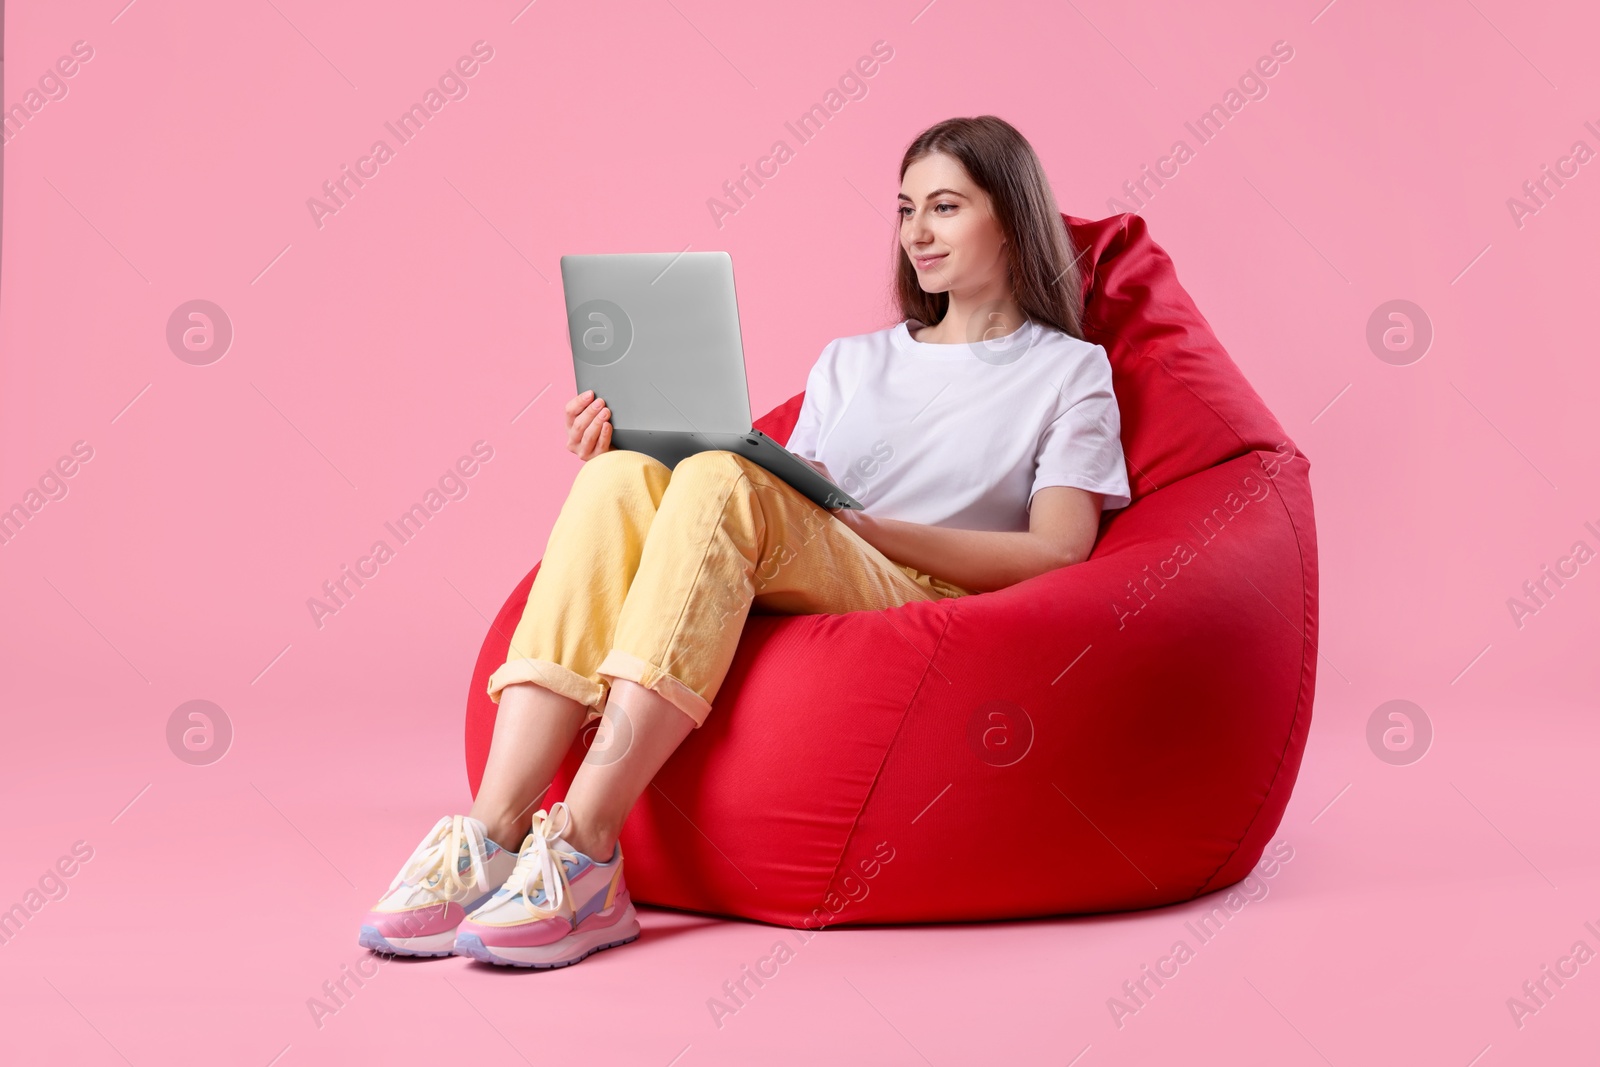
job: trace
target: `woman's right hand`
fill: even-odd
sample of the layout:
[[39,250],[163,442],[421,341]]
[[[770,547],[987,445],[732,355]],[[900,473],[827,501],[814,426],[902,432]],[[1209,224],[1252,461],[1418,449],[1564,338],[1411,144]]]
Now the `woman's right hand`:
[[585,462],[597,455],[610,449],[612,433],[609,410],[602,399],[595,396],[593,390],[586,390],[569,401],[565,407],[568,449]]

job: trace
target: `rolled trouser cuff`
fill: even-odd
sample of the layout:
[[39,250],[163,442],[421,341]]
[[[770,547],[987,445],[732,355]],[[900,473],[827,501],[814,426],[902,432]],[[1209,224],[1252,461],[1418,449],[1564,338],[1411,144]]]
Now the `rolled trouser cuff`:
[[582,676],[559,664],[545,660],[522,658],[507,661],[492,674],[488,682],[488,694],[494,703],[500,703],[501,690],[508,685],[526,682],[532,682],[581,704],[589,709],[588,718],[600,716],[605,701],[606,687],[599,682]]
[[651,690],[670,702],[692,720],[696,728],[701,727],[711,710],[711,704],[685,683],[649,661],[624,651],[612,649],[596,670],[597,674],[613,679],[626,679]]

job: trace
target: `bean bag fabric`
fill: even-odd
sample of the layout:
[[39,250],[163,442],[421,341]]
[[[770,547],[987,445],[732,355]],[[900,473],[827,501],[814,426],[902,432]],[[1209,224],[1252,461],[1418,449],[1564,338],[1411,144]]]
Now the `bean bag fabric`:
[[[751,618],[711,716],[670,758],[632,813],[622,835],[632,895],[640,902],[798,926],[1010,918],[1135,909],[1181,901],[1234,884],[1250,872],[1278,825],[1296,778],[1311,717],[1317,638],[1316,540],[1307,462],[1222,347],[1137,214],[1092,221],[1063,216],[1084,258],[1087,337],[1109,353],[1134,503],[1105,516],[1092,558],[998,591],[873,613]],[[488,676],[502,661],[534,576],[530,572],[508,598],[485,641],[470,687],[465,734],[469,780],[477,791],[497,707],[484,695]],[[776,439],[787,440],[803,397],[796,395],[757,423]],[[593,730],[573,745],[550,796],[562,796]]]

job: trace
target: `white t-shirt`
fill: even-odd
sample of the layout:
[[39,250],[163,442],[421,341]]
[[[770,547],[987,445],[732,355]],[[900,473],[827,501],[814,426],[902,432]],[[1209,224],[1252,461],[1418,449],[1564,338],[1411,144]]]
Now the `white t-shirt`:
[[787,448],[801,457],[823,461],[839,486],[858,499],[871,515],[972,530],[1026,531],[1033,493],[1048,486],[1073,486],[1104,494],[1103,511],[1126,507],[1131,501],[1110,364],[1104,348],[1032,321],[1003,338],[972,344],[935,344],[916,341],[910,332],[923,324],[912,319],[885,330],[836,340],[827,345],[809,374],[803,403]]

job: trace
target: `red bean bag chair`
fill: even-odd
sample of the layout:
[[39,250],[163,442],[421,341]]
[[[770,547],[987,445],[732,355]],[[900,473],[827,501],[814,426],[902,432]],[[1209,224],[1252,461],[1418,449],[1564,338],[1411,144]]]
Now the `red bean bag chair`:
[[[638,902],[797,926],[1014,918],[1135,909],[1184,901],[1238,882],[1251,871],[1278,825],[1295,781],[1311,718],[1317,639],[1316,541],[1307,462],[1216,339],[1137,214],[1092,221],[1064,216],[1086,264],[1086,337],[1106,349],[1113,369],[1133,504],[1105,515],[1091,558],[1001,590],[874,613],[749,617],[737,655],[705,725],[688,736],[635,807],[622,834],[631,893]],[[507,599],[484,643],[469,690],[465,735],[469,781],[477,791],[498,707],[485,696],[488,676],[502,662],[534,576],[531,572]],[[795,395],[756,425],[786,441],[803,397]],[[570,751],[550,796],[561,797],[594,732],[590,727]]]

